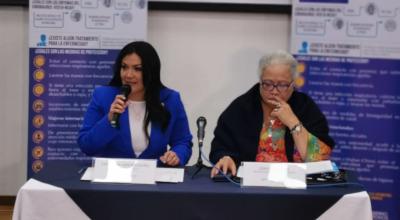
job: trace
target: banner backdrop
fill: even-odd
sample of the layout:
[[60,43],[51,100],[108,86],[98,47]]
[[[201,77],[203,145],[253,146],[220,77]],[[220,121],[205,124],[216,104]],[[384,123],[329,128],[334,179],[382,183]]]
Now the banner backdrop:
[[367,0],[293,0],[291,51],[296,56],[300,62],[299,70],[302,75],[296,84],[316,101],[327,117],[330,125],[331,133],[337,144],[334,150],[332,159],[342,168],[353,171],[357,174],[359,180],[366,188],[372,200],[374,219],[400,219],[400,174],[399,170],[400,156],[400,88],[399,84],[400,80],[400,15],[398,10],[400,4],[398,0],[375,1]]
[[46,162],[52,160],[85,160],[89,159],[82,154],[76,143],[77,135],[93,90],[97,85],[106,85],[112,76],[113,63],[120,49],[130,41],[146,39],[147,25],[147,0],[30,0],[29,17],[29,92],[29,124],[28,157],[28,178],[33,174],[46,168]]

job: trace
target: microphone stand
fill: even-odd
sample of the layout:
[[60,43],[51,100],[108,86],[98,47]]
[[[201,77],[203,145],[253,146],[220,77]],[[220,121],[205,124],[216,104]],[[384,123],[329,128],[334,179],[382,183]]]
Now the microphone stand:
[[202,154],[202,148],[203,142],[201,141],[198,142],[199,150],[198,159],[196,165],[195,165],[197,168],[195,172],[194,173],[191,178],[194,179],[195,176],[200,172],[202,168],[210,169],[212,167],[209,167],[203,164],[203,161],[201,156]]

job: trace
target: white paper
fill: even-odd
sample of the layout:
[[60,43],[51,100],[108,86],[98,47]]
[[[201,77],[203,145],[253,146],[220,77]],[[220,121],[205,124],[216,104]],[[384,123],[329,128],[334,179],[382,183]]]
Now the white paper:
[[[165,182],[174,183],[183,182],[184,180],[184,169],[182,168],[156,168],[156,172],[155,181],[158,182]],[[92,181],[93,177],[93,167],[88,167],[83,175],[82,174],[81,180],[84,181]]]
[[156,181],[159,182],[169,182],[174,183],[183,182],[184,180],[184,169],[182,168],[157,168],[156,171]]
[[101,158],[94,158],[94,170],[92,176],[92,181],[95,182],[123,183],[153,184],[155,184],[155,180],[156,168],[157,160],[133,159],[123,159]]
[[256,186],[279,187],[287,188],[306,189],[306,165],[303,163],[281,163],[247,162],[243,162],[243,166],[241,167],[242,181],[242,186]]
[[333,168],[332,163],[330,160],[323,160],[325,161],[311,162],[306,163],[307,169],[307,174],[321,173],[326,172],[333,172]]
[[82,181],[91,181],[92,179],[93,171],[93,167],[88,167],[85,171],[81,178]]
[[239,166],[237,170],[236,176],[240,178],[244,177],[243,176],[242,174],[242,170],[241,167],[243,166]]

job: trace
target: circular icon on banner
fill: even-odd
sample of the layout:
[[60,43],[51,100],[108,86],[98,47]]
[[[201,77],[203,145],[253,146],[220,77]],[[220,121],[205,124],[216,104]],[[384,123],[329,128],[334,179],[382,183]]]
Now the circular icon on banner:
[[44,135],[43,131],[39,130],[37,130],[33,133],[32,138],[33,142],[37,144],[41,143],[44,139]]
[[42,68],[40,67],[44,66],[45,62],[45,57],[42,55],[38,55],[34,57],[33,63],[36,68]]
[[35,146],[32,150],[32,155],[34,159],[39,159],[44,155],[44,151],[43,147],[39,146]]
[[385,20],[384,26],[386,30],[386,31],[390,32],[394,32],[397,28],[397,24],[395,20],[391,19],[390,19],[386,21]]
[[104,7],[109,8],[112,6],[113,1],[111,0],[104,0],[102,1],[104,6]]
[[306,67],[305,63],[299,62],[301,63],[298,63],[296,71],[300,74],[303,74],[305,72],[306,68]]
[[140,9],[144,9],[146,6],[146,0],[137,0],[136,2],[136,6]]
[[373,3],[368,3],[368,4],[365,9],[367,14],[372,15],[374,15],[375,14],[377,10],[377,6]]
[[73,10],[72,12],[71,10],[70,16],[71,20],[75,22],[79,22],[81,20],[82,14],[79,10]]
[[332,23],[333,28],[337,30],[340,30],[344,27],[345,23],[343,19],[339,18],[335,18]]
[[36,173],[43,169],[44,165],[42,161],[40,160],[35,160],[32,164],[32,170]]
[[304,86],[305,82],[305,80],[304,76],[300,76],[296,78],[294,83],[295,83],[296,88],[300,88]]
[[33,94],[37,97],[41,96],[44,92],[45,89],[43,84],[35,84],[33,87]]
[[44,79],[45,75],[45,73],[43,69],[38,69],[34,71],[33,78],[38,82],[39,82]]
[[44,108],[44,101],[40,99],[37,99],[33,102],[32,107],[33,111],[37,113],[40,113]]
[[124,11],[123,13],[122,11],[121,18],[121,19],[123,23],[128,24],[132,22],[133,18],[132,19],[132,14],[128,11]]
[[40,128],[44,123],[44,117],[41,115],[35,115],[32,120],[33,126],[36,128]]

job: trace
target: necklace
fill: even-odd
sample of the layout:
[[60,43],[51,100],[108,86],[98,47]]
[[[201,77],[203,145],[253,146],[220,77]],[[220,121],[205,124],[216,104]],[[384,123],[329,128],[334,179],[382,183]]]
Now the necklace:
[[272,134],[273,132],[273,125],[275,121],[276,120],[271,120],[269,121],[268,132],[268,138],[270,138],[271,139],[270,146],[275,152],[278,146],[276,143],[276,139],[275,142]]
[[[279,129],[278,130],[281,128],[274,129],[273,126],[276,120],[274,119],[273,119],[269,121],[268,126],[268,139],[270,139],[271,140],[270,145],[270,146],[272,149],[272,150],[276,151],[277,148],[278,150],[278,145],[277,143],[279,139],[276,135],[274,135],[272,134],[275,132],[279,132],[275,130]],[[274,136],[276,137],[274,139]],[[276,139],[277,140],[273,140],[275,139]]]

